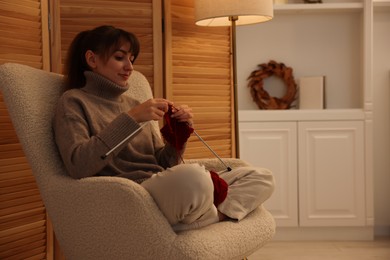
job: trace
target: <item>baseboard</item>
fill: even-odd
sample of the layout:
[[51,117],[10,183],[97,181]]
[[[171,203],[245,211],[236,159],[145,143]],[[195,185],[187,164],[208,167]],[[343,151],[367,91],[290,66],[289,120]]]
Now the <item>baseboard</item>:
[[390,226],[375,226],[374,231],[375,238],[376,237],[390,237]]
[[276,227],[276,233],[273,240],[278,241],[305,241],[312,240],[343,241],[369,241],[374,239],[374,227]]

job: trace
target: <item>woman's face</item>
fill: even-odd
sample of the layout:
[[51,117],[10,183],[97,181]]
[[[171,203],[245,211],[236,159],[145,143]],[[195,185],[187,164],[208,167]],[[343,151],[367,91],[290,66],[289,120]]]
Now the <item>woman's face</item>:
[[130,43],[125,43],[110,56],[106,62],[105,62],[103,58],[98,55],[94,54],[95,58],[95,66],[92,67],[92,71],[96,72],[110,80],[120,86],[125,87],[128,85],[127,81],[131,74],[133,70],[133,66],[132,62],[134,58],[132,54],[127,50],[130,50]]

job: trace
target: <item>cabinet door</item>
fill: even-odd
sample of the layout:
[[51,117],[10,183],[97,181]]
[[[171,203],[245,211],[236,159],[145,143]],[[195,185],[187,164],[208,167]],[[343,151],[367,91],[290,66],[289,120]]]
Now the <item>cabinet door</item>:
[[272,214],[275,218],[276,222],[278,226],[297,226],[298,222],[297,201],[297,126],[295,122],[246,122],[240,124],[240,158],[248,162],[257,167],[262,167],[270,169],[273,173],[275,177],[276,185],[275,191],[269,200],[266,201],[265,206]]
[[362,226],[365,222],[365,196],[364,173],[364,138],[363,134],[364,130],[363,122],[359,121],[335,121],[331,122],[300,122],[298,131],[299,163],[299,204],[300,226]]

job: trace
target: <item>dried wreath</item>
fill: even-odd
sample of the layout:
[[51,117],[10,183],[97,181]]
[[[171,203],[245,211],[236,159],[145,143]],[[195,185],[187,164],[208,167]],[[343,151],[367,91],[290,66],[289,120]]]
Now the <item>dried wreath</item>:
[[[282,63],[278,63],[272,60],[268,64],[264,63],[258,65],[259,69],[252,72],[248,78],[249,82],[248,83],[253,101],[257,103],[258,107],[261,109],[289,109],[296,98],[297,90],[297,85],[294,79],[293,72],[292,68],[286,66]],[[287,89],[283,97],[279,98],[270,96],[268,92],[264,89],[264,85],[263,80],[272,76],[276,76],[282,79]]]

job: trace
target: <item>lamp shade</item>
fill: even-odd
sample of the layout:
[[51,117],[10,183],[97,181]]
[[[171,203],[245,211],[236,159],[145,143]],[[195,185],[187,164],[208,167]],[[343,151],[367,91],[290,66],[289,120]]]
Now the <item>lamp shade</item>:
[[195,15],[196,25],[203,26],[227,26],[231,25],[230,17],[237,17],[236,25],[250,24],[268,21],[273,18],[273,0],[195,0]]

